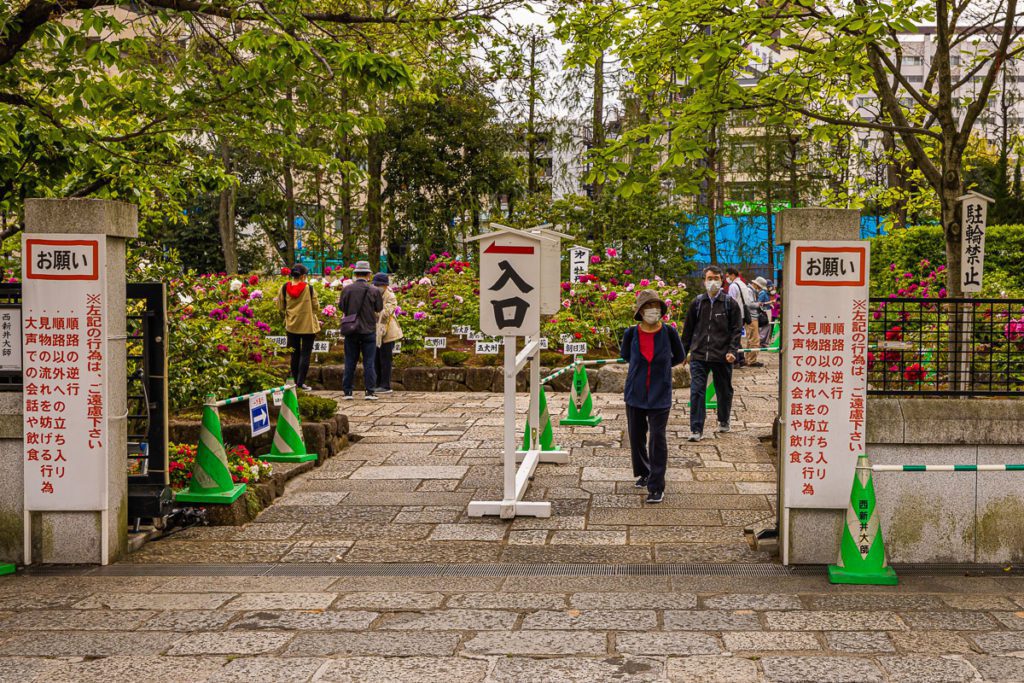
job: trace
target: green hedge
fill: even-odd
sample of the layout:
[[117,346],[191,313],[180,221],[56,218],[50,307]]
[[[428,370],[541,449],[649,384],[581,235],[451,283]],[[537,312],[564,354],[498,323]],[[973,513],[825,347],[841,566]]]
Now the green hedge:
[[[946,263],[944,238],[941,226],[918,226],[897,230],[887,235],[872,238],[872,282],[885,282],[890,264],[895,264],[898,270],[918,273],[921,260],[929,260],[934,267]],[[992,225],[987,227],[986,238],[985,285],[1008,290],[1024,291],[1024,225]]]

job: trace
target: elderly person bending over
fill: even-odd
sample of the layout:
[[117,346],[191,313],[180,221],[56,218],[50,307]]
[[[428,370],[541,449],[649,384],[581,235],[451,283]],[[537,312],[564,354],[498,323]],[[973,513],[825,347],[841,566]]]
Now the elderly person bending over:
[[621,356],[628,364],[624,398],[632,459],[633,475],[638,477],[635,487],[648,489],[647,503],[659,503],[663,501],[667,463],[667,424],[672,404],[672,367],[683,362],[685,355],[681,341],[675,329],[661,322],[667,313],[667,306],[654,291],[644,290],[637,296],[633,317],[639,324],[626,330],[621,343]]

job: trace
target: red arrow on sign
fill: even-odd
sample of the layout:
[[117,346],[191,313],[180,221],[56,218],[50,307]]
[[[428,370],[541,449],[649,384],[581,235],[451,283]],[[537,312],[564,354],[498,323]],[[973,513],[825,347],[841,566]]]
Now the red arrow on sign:
[[484,253],[491,254],[534,254],[534,247],[530,246],[498,246],[497,243],[491,243],[484,251]]

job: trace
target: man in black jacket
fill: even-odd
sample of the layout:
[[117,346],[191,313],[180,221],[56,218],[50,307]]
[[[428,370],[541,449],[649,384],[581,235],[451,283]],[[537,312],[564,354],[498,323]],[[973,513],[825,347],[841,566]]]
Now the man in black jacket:
[[690,357],[691,379],[690,398],[691,414],[690,419],[691,431],[690,442],[701,441],[706,415],[705,401],[708,373],[712,374],[717,399],[718,433],[730,432],[730,418],[733,393],[732,382],[732,370],[740,349],[742,328],[742,312],[739,306],[722,288],[722,271],[718,266],[710,265],[704,270],[704,283],[707,293],[696,297],[688,310],[681,337],[682,345]]
[[[343,378],[344,400],[353,399],[353,386],[355,371],[361,354],[363,359],[365,391],[365,400],[376,400],[375,390],[376,384],[375,358],[376,354],[376,326],[377,316],[383,308],[383,300],[380,291],[368,283],[371,272],[368,261],[358,261],[354,267],[355,281],[344,288],[338,306],[342,313],[342,330],[345,335],[344,342],[345,367]],[[345,317],[355,315],[354,323],[346,322]],[[346,329],[351,324],[352,332]]]

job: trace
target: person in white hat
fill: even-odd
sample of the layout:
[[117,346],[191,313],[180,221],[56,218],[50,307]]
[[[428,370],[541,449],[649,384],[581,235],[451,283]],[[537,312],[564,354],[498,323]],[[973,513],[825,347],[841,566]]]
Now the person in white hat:
[[771,334],[771,322],[768,312],[771,308],[771,303],[767,280],[759,276],[752,281],[751,284],[756,293],[756,297],[759,307],[758,330],[759,334],[760,348],[768,347]]
[[376,375],[375,360],[377,348],[376,339],[376,329],[378,314],[383,310],[383,299],[380,291],[367,282],[372,273],[368,261],[358,261],[353,270],[355,281],[343,289],[338,306],[342,313],[341,332],[344,336],[344,354],[345,365],[343,377],[344,400],[353,400],[353,387],[355,371],[361,354],[363,361],[365,393],[365,400],[376,400]]

